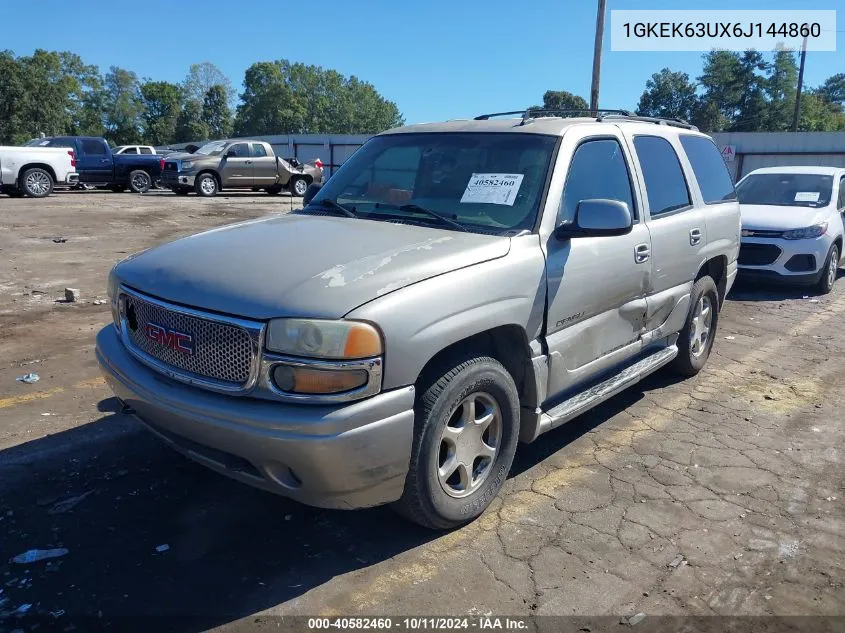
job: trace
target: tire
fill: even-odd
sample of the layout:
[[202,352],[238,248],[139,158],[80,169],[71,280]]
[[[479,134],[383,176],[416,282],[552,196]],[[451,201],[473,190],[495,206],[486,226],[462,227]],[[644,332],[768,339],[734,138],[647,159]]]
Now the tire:
[[[499,362],[489,357],[477,356],[446,364],[442,373],[423,389],[415,407],[415,430],[410,463],[402,497],[392,505],[396,511],[408,519],[430,529],[451,529],[475,519],[486,509],[499,492],[512,465],[519,434],[519,396],[513,378]],[[488,426],[482,427],[466,420],[478,421],[489,418]],[[478,454],[479,450],[487,450],[486,458]],[[449,463],[458,467],[448,471]],[[474,430],[474,434],[462,435],[469,430]],[[463,465],[468,460],[471,468]],[[446,471],[440,476],[445,465]]]
[[132,192],[142,194],[148,192],[152,186],[152,178],[146,171],[140,170],[134,170],[129,175],[129,187]]
[[179,195],[186,196],[189,194],[190,190],[189,188],[183,187],[174,187],[170,189],[176,194]]
[[825,261],[819,280],[816,284],[815,289],[821,294],[829,294],[832,290],[835,283],[838,272],[840,253],[837,245],[833,243]]
[[277,195],[281,193],[282,189],[282,187],[278,185],[277,185],[265,188],[266,193],[270,195]]
[[303,197],[307,190],[309,182],[306,178],[299,177],[295,177],[290,180],[289,188],[292,194],[297,197]]
[[212,197],[216,195],[219,189],[217,181],[213,174],[206,172],[198,176],[195,181],[194,187],[197,194],[203,197]]
[[44,169],[38,167],[27,169],[20,177],[20,183],[19,190],[26,196],[32,198],[41,198],[46,197],[52,193],[55,184],[53,178],[49,172]]
[[109,188],[114,193],[121,193],[125,192],[126,188],[126,186],[122,185],[115,185]]
[[[680,332],[677,344],[679,351],[671,366],[676,372],[684,376],[689,377],[696,375],[704,366],[709,356],[717,329],[719,314],[719,297],[717,289],[712,277],[706,276],[697,280],[693,285],[690,297],[690,310],[685,324]],[[706,315],[709,307],[709,317]],[[697,338],[698,344],[693,343]],[[702,335],[706,337],[702,342]]]

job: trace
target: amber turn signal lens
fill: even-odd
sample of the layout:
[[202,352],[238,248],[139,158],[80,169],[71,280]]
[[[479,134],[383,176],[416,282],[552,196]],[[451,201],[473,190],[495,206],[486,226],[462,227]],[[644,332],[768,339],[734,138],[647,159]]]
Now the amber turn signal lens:
[[344,348],[344,358],[366,358],[376,356],[382,353],[382,347],[380,335],[374,327],[364,323],[353,323],[348,332]]
[[352,370],[318,369],[307,367],[300,367],[280,364],[273,370],[273,378],[277,387],[284,392],[299,394],[330,394],[341,393],[355,389],[365,385],[368,379],[367,371],[358,369]]

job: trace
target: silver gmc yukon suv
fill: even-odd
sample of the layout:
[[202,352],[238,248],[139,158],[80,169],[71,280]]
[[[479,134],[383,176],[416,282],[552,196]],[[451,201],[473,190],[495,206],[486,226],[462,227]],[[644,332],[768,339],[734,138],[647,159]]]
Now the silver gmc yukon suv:
[[597,118],[508,113],[393,129],[369,140],[322,187],[311,185],[302,210],[212,230],[148,250],[117,263],[109,278],[113,322],[97,336],[97,357],[109,384],[126,408],[166,442],[193,459],[235,479],[315,506],[352,509],[389,503],[410,520],[441,530],[475,519],[491,503],[507,477],[519,441],[531,442],[664,366],[691,377],[705,365],[715,337],[720,308],[736,276],[741,217],[732,181],[712,140],[683,122],[637,117],[621,111],[603,111]]

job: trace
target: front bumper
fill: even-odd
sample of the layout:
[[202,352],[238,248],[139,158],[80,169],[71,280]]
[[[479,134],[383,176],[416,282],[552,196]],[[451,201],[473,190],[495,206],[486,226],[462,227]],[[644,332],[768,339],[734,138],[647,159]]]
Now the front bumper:
[[106,380],[119,399],[133,410],[135,416],[171,446],[197,462],[244,483],[286,496],[309,505],[330,508],[351,509],[378,505],[397,500],[402,493],[409,464],[413,432],[414,388],[409,387],[388,391],[368,399],[340,406],[297,405],[218,394],[175,382],[150,369],[132,357],[121,342],[113,325],[108,325],[97,335],[96,356]]
[[194,187],[195,175],[170,170],[162,171],[159,181],[162,186],[167,187]]
[[[828,233],[818,238],[793,240],[766,238],[743,238],[740,254],[739,266],[740,278],[755,279],[801,285],[813,285],[819,280],[833,239]],[[759,250],[770,249],[772,257],[765,256],[763,264],[753,265],[743,261],[742,247],[746,246]]]

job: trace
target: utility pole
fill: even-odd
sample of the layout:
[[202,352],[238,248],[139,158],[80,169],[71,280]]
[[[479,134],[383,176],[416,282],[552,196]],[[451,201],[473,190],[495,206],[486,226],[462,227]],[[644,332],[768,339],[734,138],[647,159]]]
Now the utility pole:
[[590,97],[590,107],[591,111],[596,111],[599,106],[599,93],[601,66],[602,48],[603,40],[606,0],[598,0],[598,7],[596,23],[596,29],[592,75],[592,81]]
[[792,125],[792,131],[796,133],[800,115],[800,108],[805,64],[807,44],[807,39],[806,35],[803,40],[802,49],[800,59],[798,82],[797,86],[796,101]]

